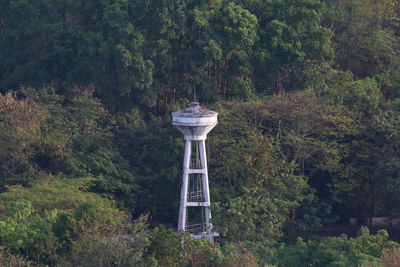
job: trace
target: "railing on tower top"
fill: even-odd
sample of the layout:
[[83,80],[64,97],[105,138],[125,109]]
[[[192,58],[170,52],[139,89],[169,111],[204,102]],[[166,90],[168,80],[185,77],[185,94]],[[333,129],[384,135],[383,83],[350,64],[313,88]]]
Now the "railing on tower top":
[[188,192],[188,202],[205,202],[205,200],[204,196],[203,191],[194,191],[192,192]]
[[192,234],[203,233],[207,232],[207,228],[205,223],[201,223],[199,224],[195,224],[187,225],[185,229],[185,231]]

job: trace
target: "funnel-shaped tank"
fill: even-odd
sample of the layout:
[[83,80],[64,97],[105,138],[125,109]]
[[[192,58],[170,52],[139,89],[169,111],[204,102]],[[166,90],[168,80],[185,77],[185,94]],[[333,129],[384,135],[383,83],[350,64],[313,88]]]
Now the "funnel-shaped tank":
[[202,140],[206,139],[206,135],[214,128],[217,123],[217,117],[218,113],[216,112],[200,106],[198,102],[193,102],[189,108],[171,113],[173,118],[172,123],[180,131],[184,134],[186,140]]

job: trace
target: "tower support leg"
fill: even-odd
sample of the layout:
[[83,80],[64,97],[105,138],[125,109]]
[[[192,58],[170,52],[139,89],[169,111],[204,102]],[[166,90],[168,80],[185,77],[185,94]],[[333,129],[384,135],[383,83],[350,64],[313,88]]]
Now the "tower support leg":
[[190,166],[191,146],[191,142],[190,140],[186,140],[184,159],[183,168],[183,181],[181,190],[180,207],[178,225],[178,232],[186,231],[185,230],[186,226],[187,208],[186,206],[187,200],[189,174],[188,173]]
[[205,200],[208,204],[208,205],[204,207],[205,213],[205,221],[207,232],[208,237],[211,241],[212,227],[212,226],[210,222],[211,217],[210,206],[209,208],[210,202],[209,186],[208,175],[207,162],[206,151],[205,140],[201,140],[200,143],[200,155],[201,163],[204,169],[204,172],[202,176],[203,188],[203,189]]

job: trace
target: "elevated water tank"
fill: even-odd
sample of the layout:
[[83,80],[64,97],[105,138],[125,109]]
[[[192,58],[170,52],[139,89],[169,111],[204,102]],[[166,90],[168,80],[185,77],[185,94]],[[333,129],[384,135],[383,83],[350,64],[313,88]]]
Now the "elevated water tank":
[[186,140],[202,140],[206,139],[206,136],[215,126],[218,123],[217,118],[218,113],[216,112],[200,106],[198,102],[192,102],[190,107],[176,112],[172,112],[172,123],[178,130],[184,134]]

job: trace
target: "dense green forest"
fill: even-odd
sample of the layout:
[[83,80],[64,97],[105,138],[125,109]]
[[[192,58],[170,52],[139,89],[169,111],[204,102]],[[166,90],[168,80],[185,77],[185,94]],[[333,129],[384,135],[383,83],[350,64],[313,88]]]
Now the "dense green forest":
[[[400,252],[397,235],[400,225],[392,225],[391,236],[385,229],[372,234],[363,226],[357,236],[307,237],[301,235],[314,227],[336,224],[348,225],[349,218],[358,218],[359,225],[368,225],[374,216],[400,217],[400,2],[395,0],[45,0],[0,0],[0,266],[186,266],[400,266]],[[218,244],[192,239],[189,235],[175,233],[178,217],[184,143],[181,133],[171,125],[171,112],[187,107],[193,99],[218,112],[219,125],[208,135],[207,143],[213,224],[220,236]]]

